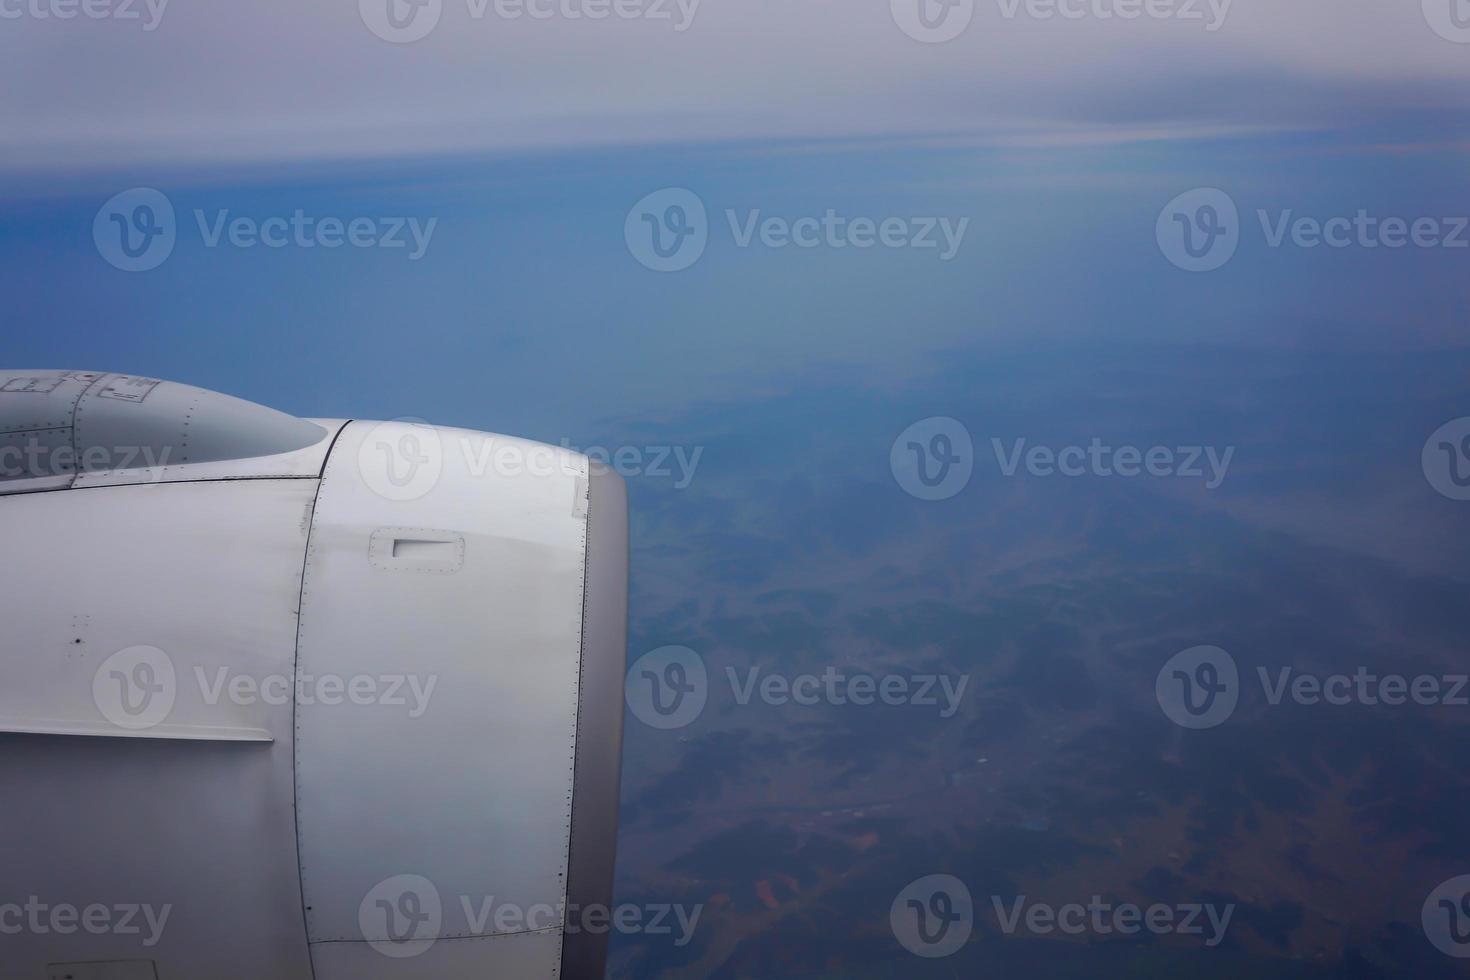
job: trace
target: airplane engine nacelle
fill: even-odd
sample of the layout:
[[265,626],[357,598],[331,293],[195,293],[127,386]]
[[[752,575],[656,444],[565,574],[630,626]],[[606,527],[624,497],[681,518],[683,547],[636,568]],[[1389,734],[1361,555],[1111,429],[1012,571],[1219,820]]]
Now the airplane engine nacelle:
[[305,420],[189,386],[113,374],[48,371],[0,371],[0,539],[5,542],[0,692],[0,976],[86,980],[372,980],[405,977],[603,977],[606,931],[582,927],[581,911],[610,905],[616,836],[627,606],[627,508],[623,481],[572,451],[511,438],[413,423]]

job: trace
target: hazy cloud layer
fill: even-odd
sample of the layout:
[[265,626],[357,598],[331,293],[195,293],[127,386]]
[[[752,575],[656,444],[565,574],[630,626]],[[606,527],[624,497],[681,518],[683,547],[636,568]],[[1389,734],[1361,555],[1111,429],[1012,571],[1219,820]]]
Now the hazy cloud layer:
[[[272,160],[484,151],[583,144],[764,137],[862,137],[941,133],[967,138],[1060,140],[1085,123],[1091,139],[1193,135],[1256,126],[1315,126],[1416,109],[1460,108],[1470,101],[1470,33],[1451,18],[1452,0],[1046,0],[661,0],[341,0],[306,4],[284,0],[0,0],[0,165],[9,170],[89,170],[155,161]],[[930,24],[965,24],[963,32],[946,43],[924,43],[908,35]],[[379,36],[407,37],[433,23],[417,42],[395,43]]]

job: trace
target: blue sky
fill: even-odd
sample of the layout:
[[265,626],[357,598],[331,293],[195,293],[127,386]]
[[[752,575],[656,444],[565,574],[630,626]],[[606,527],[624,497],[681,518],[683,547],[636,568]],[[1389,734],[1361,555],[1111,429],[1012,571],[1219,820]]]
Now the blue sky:
[[[426,415],[425,401],[448,422],[484,425],[534,422],[529,404],[556,412],[553,434],[632,408],[654,412],[747,391],[753,377],[776,389],[813,364],[856,365],[903,377],[946,350],[971,346],[1157,341],[1271,348],[1418,349],[1460,345],[1464,254],[1454,249],[1271,248],[1260,216],[1447,216],[1461,212],[1464,154],[1444,138],[1460,117],[1439,112],[1354,130],[1046,149],[917,146],[903,140],[850,143],[735,142],[268,168],[249,173],[182,164],[74,179],[43,175],[12,185],[25,193],[0,205],[0,276],[22,329],[11,338],[11,360],[23,366],[73,366],[176,375],[311,414]],[[740,247],[730,221],[824,215],[829,209],[853,217],[925,216],[969,222],[953,260],[922,250]],[[209,247],[199,226],[244,216],[256,222],[298,211],[313,217],[434,220],[433,234],[421,259],[404,250]],[[1222,187],[1241,209],[1243,238],[1233,261],[1204,276],[1182,272],[1165,261],[1155,237],[1155,218],[1172,197],[1193,187]],[[622,235],[628,211],[643,195],[670,186],[690,188],[706,203],[711,228],[709,249],[692,268],[667,275],[635,262]],[[92,237],[93,220],[107,198],[132,186],[158,187],[178,214],[178,245],[159,269],[128,274],[103,262]]]

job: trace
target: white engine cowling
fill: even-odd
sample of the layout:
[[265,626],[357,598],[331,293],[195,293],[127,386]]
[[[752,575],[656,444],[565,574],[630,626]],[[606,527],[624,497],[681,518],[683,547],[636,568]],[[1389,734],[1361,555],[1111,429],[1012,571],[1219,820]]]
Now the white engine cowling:
[[0,540],[5,540],[4,641],[0,648],[0,788],[6,844],[0,850],[0,976],[86,980],[602,977],[606,931],[587,927],[586,911],[610,905],[616,838],[627,598],[627,511],[623,482],[577,453],[520,439],[411,423],[303,420],[182,384],[90,372],[0,371]]

